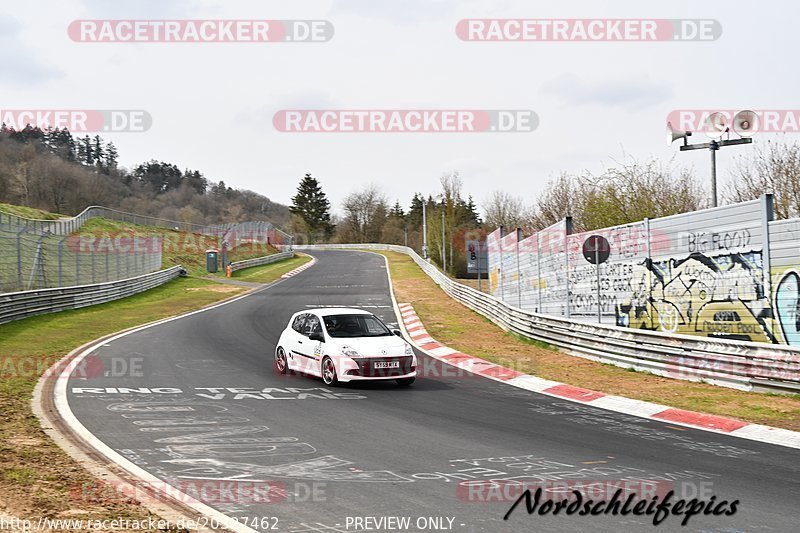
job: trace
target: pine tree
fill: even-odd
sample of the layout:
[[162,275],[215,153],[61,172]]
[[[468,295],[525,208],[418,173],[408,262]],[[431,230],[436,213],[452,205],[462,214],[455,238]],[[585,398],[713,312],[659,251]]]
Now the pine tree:
[[411,228],[417,230],[421,227],[422,223],[423,198],[421,194],[415,193],[412,199],[407,218]]
[[118,153],[115,146],[113,142],[109,142],[105,150],[105,166],[107,173],[113,172],[117,169],[118,165]]
[[95,161],[91,138],[87,134],[81,141],[83,147],[84,159],[84,163],[88,165],[93,165]]
[[389,212],[388,216],[396,218],[405,219],[405,214],[403,209],[398,199],[396,202]]
[[103,169],[103,164],[105,156],[104,151],[103,143],[101,138],[99,135],[95,135],[93,142],[93,156],[95,160],[95,164],[98,168]]
[[470,225],[479,226],[482,224],[478,210],[473,198],[471,194],[468,197],[468,202],[464,206],[465,213],[466,223]]
[[297,189],[297,194],[293,197],[290,212],[303,220],[310,231],[309,240],[313,242],[318,236],[327,241],[333,233],[334,227],[331,222],[330,203],[317,180],[307,173],[301,180]]

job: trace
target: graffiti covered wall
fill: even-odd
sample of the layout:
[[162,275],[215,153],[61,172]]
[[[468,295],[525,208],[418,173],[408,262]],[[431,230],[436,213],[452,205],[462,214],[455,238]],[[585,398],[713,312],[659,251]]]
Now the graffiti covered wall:
[[[512,305],[537,312],[589,321],[596,321],[628,327],[728,339],[800,345],[800,220],[772,221],[771,196],[766,195],[759,200],[578,234],[570,234],[567,220],[518,241],[516,233],[493,240],[504,247],[502,253],[492,254],[490,241],[490,269],[495,296]],[[607,259],[598,266],[587,258],[584,247],[591,236],[602,236],[608,243]]]

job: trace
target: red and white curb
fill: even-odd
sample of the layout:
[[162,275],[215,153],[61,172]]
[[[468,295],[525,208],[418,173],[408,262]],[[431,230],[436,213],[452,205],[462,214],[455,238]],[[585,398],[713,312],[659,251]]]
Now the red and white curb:
[[478,375],[531,391],[612,411],[655,420],[792,448],[800,448],[800,432],[749,423],[730,418],[688,411],[648,402],[598,392],[525,374],[458,351],[441,344],[429,335],[410,303],[402,303],[398,305],[406,330],[412,341],[418,348],[433,358]]
[[317,262],[316,258],[312,256],[312,260],[282,275],[281,278],[289,278],[294,276],[313,266]]

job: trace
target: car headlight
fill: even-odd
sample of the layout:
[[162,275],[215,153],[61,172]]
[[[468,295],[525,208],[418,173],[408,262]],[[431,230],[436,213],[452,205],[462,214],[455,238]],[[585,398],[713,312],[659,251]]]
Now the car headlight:
[[407,343],[405,345],[405,355],[408,356],[413,356],[414,354],[412,347]]
[[346,356],[351,357],[360,357],[361,355],[358,351],[353,348],[346,345],[341,346],[341,353]]

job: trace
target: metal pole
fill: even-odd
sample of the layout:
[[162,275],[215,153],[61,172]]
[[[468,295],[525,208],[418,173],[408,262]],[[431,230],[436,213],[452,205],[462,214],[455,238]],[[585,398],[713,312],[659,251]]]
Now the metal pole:
[[[763,239],[762,256],[763,283],[764,287],[764,295],[769,304],[769,308],[773,308],[774,302],[772,293],[771,248],[769,228],[770,222],[774,220],[774,207],[773,194],[769,193],[765,193],[760,197],[762,210],[761,214]],[[770,328],[774,336],[775,328],[775,318],[774,313],[770,313]]]
[[517,278],[518,308],[522,309],[521,308],[521,289],[522,277],[520,269],[519,244],[522,237],[522,230],[519,228],[517,228],[516,243],[516,260]]
[[601,306],[600,297],[601,299],[600,274],[599,247],[599,239],[595,239],[595,263],[596,267],[597,289],[597,313],[598,323],[602,323]]
[[537,256],[537,298],[538,304],[537,312],[542,314],[542,302],[541,287],[542,283],[541,276],[541,252],[540,248],[541,244],[540,234],[538,231],[536,234],[537,242],[537,246],[536,250]]
[[565,262],[565,275],[566,297],[565,306],[566,318],[571,318],[570,294],[569,249],[568,235],[570,227],[569,219],[567,219],[564,226],[565,230],[564,232],[563,247]]
[[422,246],[423,258],[428,261],[427,229],[426,203],[423,197],[422,210],[422,217],[423,226],[422,230],[423,236],[423,248]]
[[504,259],[503,240],[504,234],[504,228],[501,224],[500,228],[498,245],[499,251],[499,260],[498,274],[500,289],[500,300],[505,302],[504,294],[505,282]]
[[718,204],[717,199],[717,191],[716,152],[719,148],[719,144],[715,141],[709,142],[709,148],[711,155],[711,185],[712,207],[717,207]]
[[22,248],[21,233],[26,230],[23,228],[17,233],[16,238],[17,262],[17,274],[18,290],[23,290],[22,271],[22,253],[21,246]]
[[406,224],[404,227],[404,246],[407,247],[408,247],[408,228]]
[[65,237],[58,243],[58,285],[59,287],[63,286],[63,248],[64,242],[68,239]]
[[446,251],[446,246],[445,223],[445,212],[443,207],[442,216],[442,263],[443,271],[447,274]]
[[479,238],[478,243],[477,257],[478,277],[478,288],[479,292],[482,292],[481,281],[481,248],[482,242]]
[[[647,267],[647,296],[651,306],[653,301],[652,292],[652,265],[651,244],[650,221],[649,217],[644,219],[644,220],[647,243],[646,251],[647,255],[646,263]],[[653,313],[647,311],[650,318],[650,328],[654,330]]]

